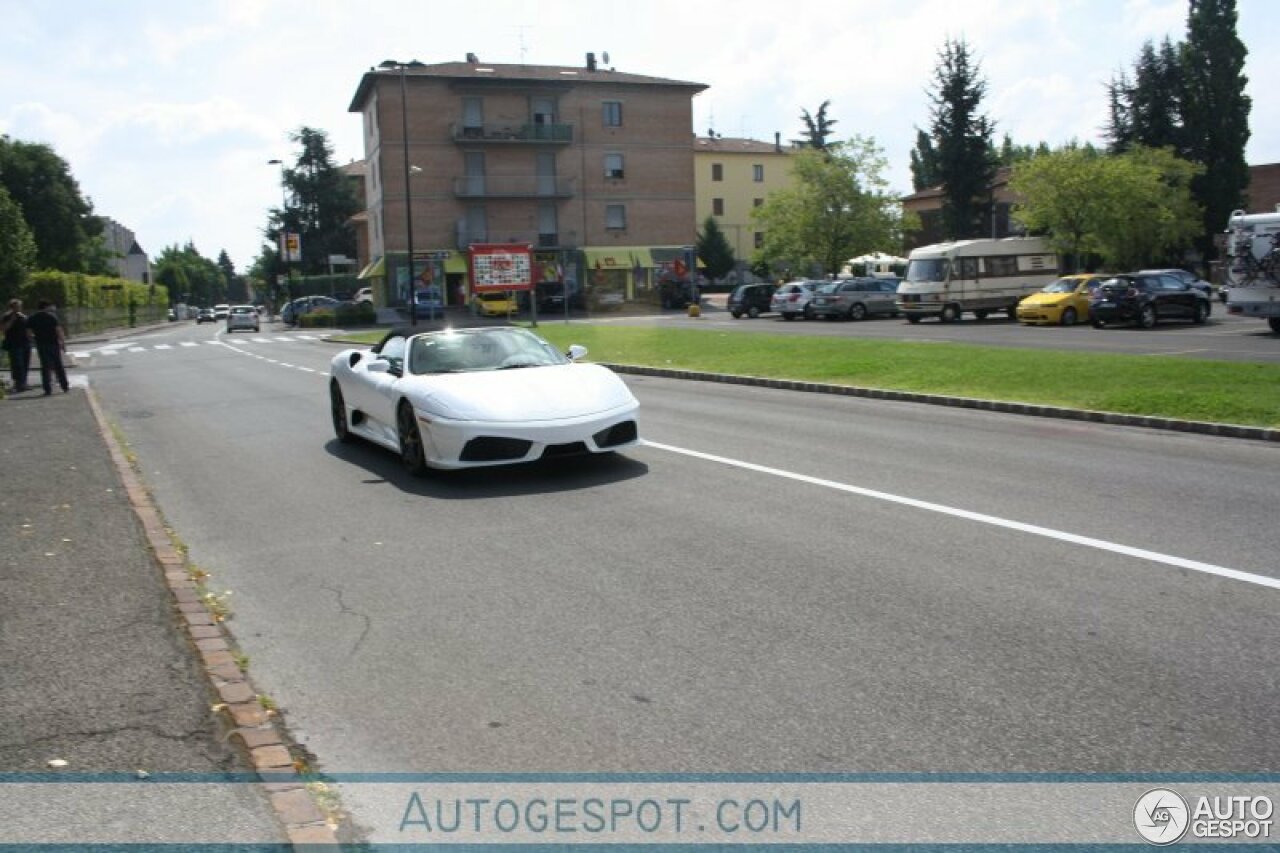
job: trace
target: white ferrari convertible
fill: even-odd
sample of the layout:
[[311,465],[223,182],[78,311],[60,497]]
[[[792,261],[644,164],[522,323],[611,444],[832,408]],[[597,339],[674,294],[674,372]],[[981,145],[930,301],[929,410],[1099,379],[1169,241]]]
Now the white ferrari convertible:
[[602,365],[576,363],[587,351],[574,345],[565,356],[542,338],[522,328],[494,327],[418,333],[413,329],[393,329],[373,349],[348,349],[332,358],[330,389],[332,421],[336,437],[345,443],[360,437],[398,453],[406,470],[421,475],[428,468],[450,469],[518,463],[565,455],[612,452],[638,443],[637,401],[617,375]]

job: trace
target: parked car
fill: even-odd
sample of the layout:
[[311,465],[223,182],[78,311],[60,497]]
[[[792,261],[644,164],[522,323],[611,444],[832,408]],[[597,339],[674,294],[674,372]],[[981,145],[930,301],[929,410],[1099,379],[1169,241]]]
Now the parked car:
[[520,310],[518,299],[513,292],[495,292],[477,293],[472,296],[472,310],[480,316],[508,316]]
[[442,313],[444,306],[441,291],[437,286],[434,285],[417,290],[414,295],[414,306],[418,317]]
[[260,332],[260,322],[258,313],[253,305],[235,305],[230,307],[227,319],[226,331],[230,333],[238,329],[256,332]]
[[392,329],[374,349],[347,349],[331,360],[330,409],[335,436],[344,443],[360,437],[398,454],[405,469],[418,476],[430,468],[448,469],[509,464],[570,455],[613,452],[638,444],[637,401],[620,378],[603,365],[579,363],[587,349],[574,345],[566,355],[538,336],[522,328],[494,327],[418,333],[416,329]]
[[827,283],[822,281],[794,281],[777,287],[771,299],[771,310],[781,315],[783,319],[789,321],[793,320],[798,316],[803,316],[808,320],[811,316],[809,304],[819,286]]
[[[561,282],[542,282],[537,285],[538,313],[565,313],[565,284]],[[585,310],[585,304],[581,290],[570,290],[569,310]]]
[[367,302],[372,303],[373,301],[373,292],[371,287],[365,287],[360,289],[355,293],[354,300],[357,303]]
[[1138,270],[1139,274],[1153,274],[1170,276],[1203,292],[1206,297],[1210,299],[1210,314],[1212,309],[1213,288],[1210,283],[1201,279],[1193,273],[1179,268],[1172,268],[1168,269],[1154,269]]
[[216,317],[214,309],[206,307],[198,309],[196,317],[196,321],[198,325],[207,322],[216,322]]
[[772,311],[771,302],[775,287],[769,283],[741,285],[734,289],[729,296],[727,303],[727,307],[731,315],[736,319],[741,318],[744,314],[751,318],[757,318],[762,313]]
[[821,286],[808,305],[809,312],[814,318],[862,320],[873,315],[897,315],[896,302],[897,281],[867,277],[837,281]]
[[301,316],[320,307],[331,307],[336,308],[340,303],[330,297],[314,295],[297,298],[285,305],[281,312],[281,321],[288,325],[297,325]]
[[1017,321],[1026,324],[1057,324],[1068,326],[1088,320],[1090,316],[1090,295],[1099,283],[1110,276],[1100,274],[1075,274],[1061,277],[1047,285],[1039,292],[1026,297],[1019,302],[1017,309]]
[[215,304],[214,309],[214,313],[215,319],[220,320],[226,319],[230,310],[230,304]]
[[1184,319],[1202,325],[1209,316],[1209,298],[1203,291],[1171,276],[1135,273],[1114,276],[1104,279],[1095,290],[1090,302],[1091,322],[1096,329],[1112,323],[1131,323],[1145,329],[1152,328],[1161,320]]

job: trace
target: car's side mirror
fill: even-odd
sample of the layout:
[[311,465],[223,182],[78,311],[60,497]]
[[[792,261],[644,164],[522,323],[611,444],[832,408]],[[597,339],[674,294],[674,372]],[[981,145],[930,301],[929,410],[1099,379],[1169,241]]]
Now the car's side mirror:
[[366,371],[373,373],[387,373],[391,372],[392,365],[388,360],[380,358],[375,358],[366,365]]
[[566,354],[569,359],[573,361],[576,361],[581,359],[587,355],[588,351],[585,346],[575,344],[570,346]]

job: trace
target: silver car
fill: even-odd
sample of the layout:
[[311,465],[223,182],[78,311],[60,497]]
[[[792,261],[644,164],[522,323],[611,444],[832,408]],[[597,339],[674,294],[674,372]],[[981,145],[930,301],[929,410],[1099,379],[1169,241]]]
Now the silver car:
[[259,314],[253,305],[234,305],[228,309],[226,331],[229,333],[239,329],[256,332],[260,331]]
[[771,303],[771,310],[781,315],[783,319],[789,321],[793,320],[798,316],[804,316],[807,320],[812,317],[809,307],[810,302],[820,286],[827,283],[822,281],[794,281],[779,286],[772,296]]
[[874,315],[894,315],[898,314],[896,304],[897,279],[880,279],[867,277],[834,282],[821,287],[809,304],[809,310],[813,317],[861,320]]

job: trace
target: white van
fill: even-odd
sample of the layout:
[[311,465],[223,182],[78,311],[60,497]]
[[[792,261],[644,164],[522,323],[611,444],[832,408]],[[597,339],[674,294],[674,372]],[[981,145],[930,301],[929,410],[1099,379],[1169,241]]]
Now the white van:
[[910,253],[906,276],[898,288],[896,306],[911,323],[918,323],[924,316],[937,316],[943,323],[958,320],[966,311],[983,320],[991,312],[1004,311],[1015,321],[1017,302],[1056,279],[1059,274],[1059,260],[1045,237],[1019,237],[1002,239],[956,241],[917,248]]

